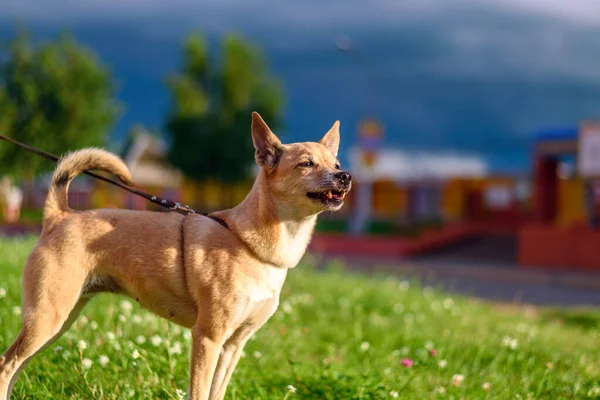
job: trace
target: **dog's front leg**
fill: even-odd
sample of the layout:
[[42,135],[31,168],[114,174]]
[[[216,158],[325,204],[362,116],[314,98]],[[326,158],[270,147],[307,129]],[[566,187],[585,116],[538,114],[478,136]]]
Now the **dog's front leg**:
[[228,339],[223,346],[213,380],[211,388],[210,400],[223,400],[230,380],[243,351],[245,345],[255,331],[252,327],[243,326]]
[[211,384],[225,337],[224,333],[218,332],[213,329],[209,330],[198,324],[192,330],[193,341],[191,359],[191,369],[190,384],[188,398],[190,400],[208,400],[211,388]]

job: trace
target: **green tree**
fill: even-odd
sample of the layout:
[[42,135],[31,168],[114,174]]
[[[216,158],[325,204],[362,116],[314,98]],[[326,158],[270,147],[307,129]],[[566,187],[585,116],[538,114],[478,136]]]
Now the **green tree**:
[[[54,42],[42,43],[33,43],[27,33],[20,33],[0,49],[0,132],[32,146],[57,154],[87,146],[99,146],[104,144],[107,132],[120,110],[114,98],[115,86],[108,68],[102,64],[92,51],[80,45],[67,33]],[[3,142],[0,145],[0,172],[19,177],[31,177],[36,173],[51,169],[53,165],[40,157]]]
[[168,160],[187,176],[200,180],[211,178],[224,182],[239,182],[250,178],[254,151],[250,135],[251,111],[258,111],[274,130],[282,127],[283,92],[279,80],[273,77],[269,71],[264,57],[258,48],[235,35],[227,35],[220,42],[220,53],[215,57],[211,57],[206,39],[201,34],[192,34],[185,43],[182,69],[179,73],[168,78],[167,84],[172,96],[172,107],[166,126],[171,138]]

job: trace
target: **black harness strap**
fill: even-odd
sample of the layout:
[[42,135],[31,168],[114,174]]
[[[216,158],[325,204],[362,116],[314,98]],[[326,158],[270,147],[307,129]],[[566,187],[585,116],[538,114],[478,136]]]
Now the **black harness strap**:
[[203,215],[215,221],[227,229],[230,230],[230,228],[226,222],[222,219],[218,217],[208,214],[204,213],[200,214]]

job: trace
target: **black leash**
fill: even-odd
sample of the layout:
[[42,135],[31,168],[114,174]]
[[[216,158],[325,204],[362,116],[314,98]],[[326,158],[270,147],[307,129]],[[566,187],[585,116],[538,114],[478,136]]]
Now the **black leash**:
[[[117,186],[125,190],[142,197],[151,202],[158,205],[170,209],[168,210],[179,212],[185,215],[193,214],[196,212],[187,205],[183,206],[180,203],[165,199],[146,193],[122,183],[89,171],[84,171],[84,173],[95,178]],[[58,162],[60,158],[54,155],[25,144],[0,134],[0,139],[4,140],[15,145],[54,162]],[[214,220],[229,230],[229,227],[225,221],[220,218],[204,213],[200,213]]]

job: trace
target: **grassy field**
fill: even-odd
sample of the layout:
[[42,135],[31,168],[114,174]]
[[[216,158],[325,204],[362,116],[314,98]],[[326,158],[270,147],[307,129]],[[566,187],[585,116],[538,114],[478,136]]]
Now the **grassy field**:
[[[600,314],[593,311],[565,311],[482,303],[471,299],[448,295],[431,288],[383,276],[370,278],[345,273],[334,264],[325,271],[315,271],[309,261],[290,273],[278,312],[247,346],[229,388],[228,399],[375,399],[392,398],[415,399],[571,399],[600,398]],[[123,298],[104,295],[91,302],[72,328],[58,341],[36,357],[21,376],[12,397],[18,399],[178,399],[187,388],[190,333],[155,317]],[[34,244],[34,239],[0,241],[0,346],[2,352],[14,338],[20,327],[20,276],[25,257]]]

